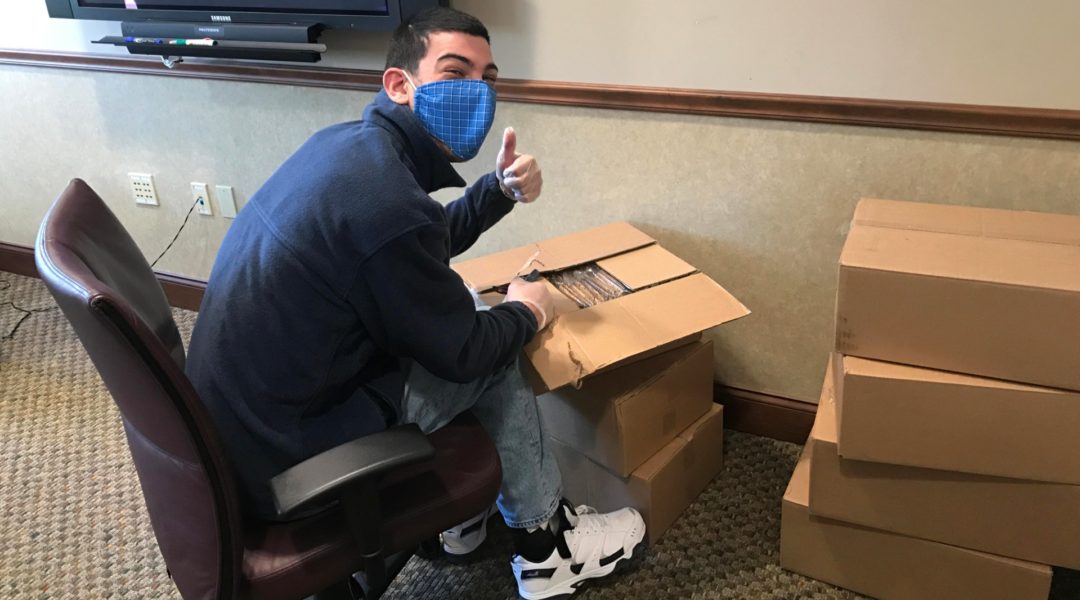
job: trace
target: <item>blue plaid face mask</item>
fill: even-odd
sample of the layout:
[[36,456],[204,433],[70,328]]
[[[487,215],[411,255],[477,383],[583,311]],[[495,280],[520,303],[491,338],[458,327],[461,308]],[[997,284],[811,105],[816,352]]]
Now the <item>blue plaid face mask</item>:
[[496,103],[496,94],[493,86],[484,80],[459,79],[430,82],[417,87],[406,74],[409,83],[414,87],[414,111],[426,130],[433,136],[445,144],[455,156],[462,160],[469,160],[476,156],[493,123]]

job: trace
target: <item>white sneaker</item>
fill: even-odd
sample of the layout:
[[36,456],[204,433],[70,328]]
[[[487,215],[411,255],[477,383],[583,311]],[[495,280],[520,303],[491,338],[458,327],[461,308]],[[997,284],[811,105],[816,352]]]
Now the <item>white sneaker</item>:
[[489,509],[459,525],[443,532],[440,536],[444,552],[450,556],[461,557],[474,552],[486,539],[487,522],[490,517],[498,513],[497,507],[493,504]]
[[557,547],[545,561],[533,563],[516,554],[512,560],[512,568],[518,584],[519,595],[526,600],[536,600],[571,595],[587,580],[606,576],[612,573],[619,564],[630,559],[638,548],[643,546],[645,524],[640,514],[634,508],[625,508],[610,513],[600,514],[590,507],[582,506],[575,510],[564,504],[560,509],[561,528],[556,534]]

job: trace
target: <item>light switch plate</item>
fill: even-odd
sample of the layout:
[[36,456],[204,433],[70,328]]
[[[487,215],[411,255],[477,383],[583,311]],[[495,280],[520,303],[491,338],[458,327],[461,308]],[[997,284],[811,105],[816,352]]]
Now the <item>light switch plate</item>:
[[215,190],[217,196],[219,208],[222,216],[226,218],[235,218],[237,213],[234,192],[232,186],[221,185],[217,185]]

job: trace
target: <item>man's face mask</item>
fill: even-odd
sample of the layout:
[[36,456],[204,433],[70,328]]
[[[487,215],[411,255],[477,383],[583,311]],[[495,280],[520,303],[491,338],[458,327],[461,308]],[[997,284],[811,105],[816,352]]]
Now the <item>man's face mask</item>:
[[496,103],[496,93],[492,85],[483,80],[463,79],[446,80],[430,82],[417,87],[406,73],[406,78],[414,90],[414,111],[425,128],[430,134],[445,144],[454,155],[464,161],[476,156],[493,123]]

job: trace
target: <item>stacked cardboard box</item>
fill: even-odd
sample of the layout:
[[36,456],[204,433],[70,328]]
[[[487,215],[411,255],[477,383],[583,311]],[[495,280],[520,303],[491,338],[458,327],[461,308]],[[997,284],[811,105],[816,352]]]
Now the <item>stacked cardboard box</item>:
[[784,568],[871,596],[889,599],[934,600],[953,600],[970,598],[984,600],[1010,600],[1047,597],[1052,572],[1048,566],[991,555],[954,546],[868,528],[812,515],[809,507],[810,475],[813,450],[809,444],[800,459],[783,498],[781,550],[781,563]]
[[548,438],[561,469],[565,495],[576,504],[587,504],[604,512],[632,505],[645,517],[650,544],[655,543],[720,470],[722,463],[723,422],[721,406],[713,403],[713,362],[712,343],[696,343],[586,380],[580,389],[563,389],[540,397],[540,405]]
[[[863,199],[859,205],[841,257],[837,310],[837,353],[830,362],[815,424],[801,465],[786,495],[781,564],[790,569],[865,593],[888,598],[924,597],[1045,598],[1049,592],[1050,564],[1080,569],[1080,440],[1074,428],[1080,412],[1080,334],[1080,217]],[[817,560],[807,560],[809,548],[821,550]],[[936,566],[919,558],[940,555]],[[889,570],[874,562],[879,559],[893,563]]]
[[[555,300],[555,320],[525,349],[535,390],[540,394],[540,407],[548,439],[560,465],[566,497],[576,504],[588,504],[604,512],[628,505],[638,508],[645,518],[650,542],[655,542],[720,470],[722,462],[722,409],[713,404],[713,354],[711,342],[700,342],[702,331],[748,314],[748,310],[721,286],[629,224],[617,223],[456,264],[454,268],[490,305],[503,300],[497,290],[518,275],[539,271]],[[614,283],[617,292],[607,297]]]

